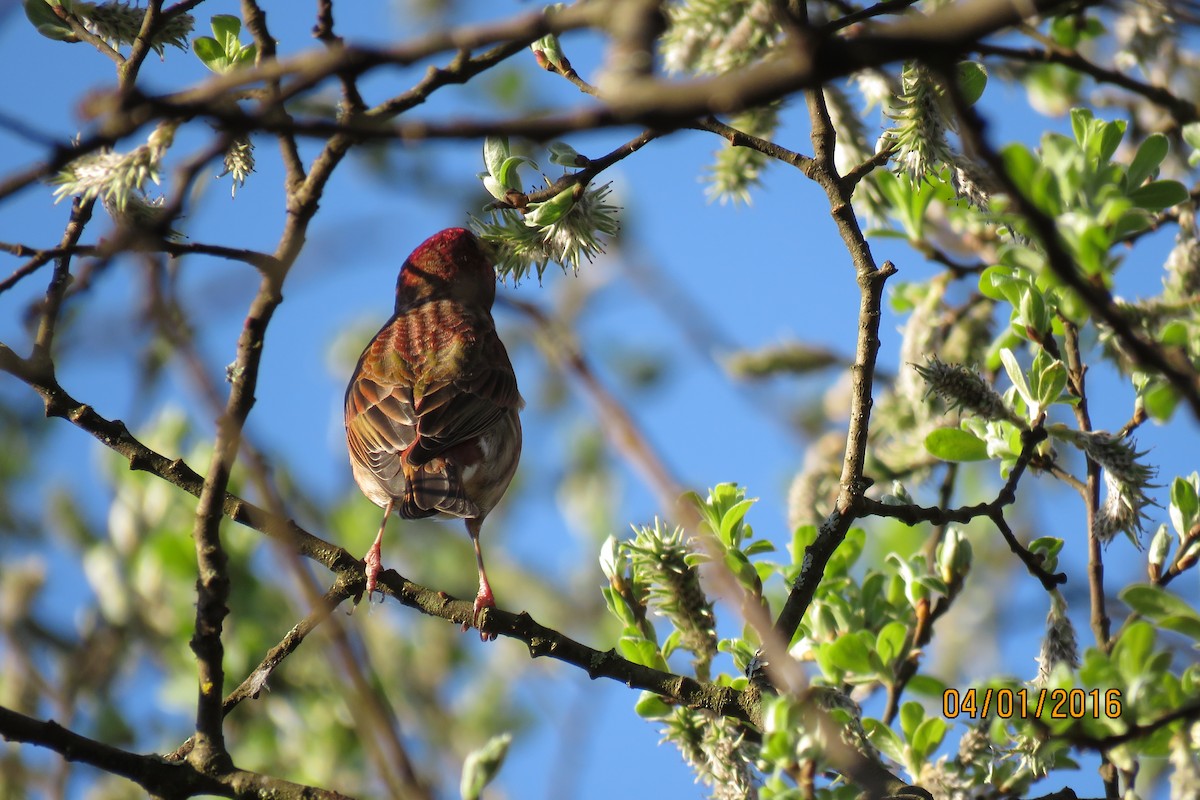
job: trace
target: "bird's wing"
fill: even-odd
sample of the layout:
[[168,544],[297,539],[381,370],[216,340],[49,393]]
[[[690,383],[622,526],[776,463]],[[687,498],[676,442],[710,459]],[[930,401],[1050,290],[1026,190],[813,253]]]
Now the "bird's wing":
[[503,344],[493,330],[487,329],[465,346],[457,369],[451,374],[430,382],[415,403],[417,440],[408,458],[415,465],[421,464],[481,435],[507,414],[523,405],[509,358]]
[[345,422],[348,445],[352,456],[360,466],[366,468],[392,497],[403,498],[407,482],[403,467],[403,455],[417,439],[416,416],[413,406],[411,385],[384,380],[369,367],[364,369],[365,352],[345,395]]

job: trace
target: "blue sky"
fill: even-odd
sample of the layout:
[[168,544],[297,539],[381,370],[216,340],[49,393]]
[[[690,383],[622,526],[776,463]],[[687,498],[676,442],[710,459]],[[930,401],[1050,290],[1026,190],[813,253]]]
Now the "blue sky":
[[[759,347],[795,338],[850,354],[856,328],[857,288],[820,189],[786,166],[772,167],[749,208],[708,203],[699,177],[722,142],[706,133],[685,132],[657,141],[605,174],[623,211],[627,245],[573,277],[556,272],[502,291],[543,305],[576,280],[602,284],[579,324],[585,350],[647,354],[671,359],[666,384],[638,399],[634,417],[682,482],[698,488],[735,480],[760,499],[750,518],[761,535],[786,543],[786,486],[802,460],[806,443],[763,411],[824,390],[825,379],[778,383],[749,392],[725,379],[713,354],[692,348],[664,306],[696,308],[736,347]],[[330,358],[331,344],[349,329],[368,335],[389,315],[395,272],[404,255],[435,229],[464,223],[483,195],[463,195],[482,166],[477,142],[392,147],[396,171],[382,173],[363,160],[349,160],[330,184],[270,330],[250,433],[260,445],[295,465],[303,490],[326,500],[342,497],[351,485],[339,418],[348,365]],[[641,795],[684,799],[700,795],[672,746],[655,747],[659,733],[631,713],[635,694],[611,682],[590,683],[580,671],[555,663],[544,669],[566,708],[576,696],[595,724],[556,775],[542,761],[563,751],[553,723],[532,739],[518,741],[500,780],[510,796],[542,797],[566,780],[572,796],[587,800],[619,795],[637,779]],[[0,110],[61,141],[82,128],[75,104],[86,88],[112,85],[112,64],[83,44],[70,46],[35,36],[19,12],[0,17],[0,57],[9,76]],[[132,272],[116,267],[97,286],[82,309],[88,334],[58,368],[62,385],[106,416],[138,425],[163,398],[135,399],[126,352],[141,334],[130,328],[126,309],[137,300]],[[206,179],[182,227],[192,239],[271,251],[280,232],[282,189],[276,146],[264,137],[257,141],[258,172],[231,200],[228,181]],[[181,278],[207,319],[201,346],[214,374],[228,363],[257,277],[242,264],[191,258]],[[512,558],[546,559],[547,569],[593,572],[597,590],[602,580],[594,553],[571,535],[551,485],[543,496],[523,499],[506,548]],[[47,246],[60,238],[70,207],[53,205],[49,187],[34,187],[6,200],[0,219],[0,241]],[[994,140],[1035,142],[1043,129],[1066,130],[1067,122],[1036,117],[1020,95],[993,82],[982,102]],[[1082,579],[1078,501],[1041,478],[1021,512],[1070,540],[1065,566]],[[421,26],[395,12],[396,5],[341,3],[337,31],[350,40],[388,42],[407,38]],[[103,511],[107,489],[79,474],[79,465],[95,463],[97,445],[80,432],[60,423],[52,435],[56,466],[51,483],[73,483]],[[1004,649],[1004,669],[1028,677],[1047,605],[1032,580],[1017,581],[1015,602],[1030,609]],[[1137,435],[1167,477],[1193,470],[1198,427],[1185,419],[1166,429],[1147,424]],[[1129,297],[1156,292],[1169,235],[1137,250],[1121,274],[1117,292]],[[525,413],[526,457],[543,477],[561,471],[564,430]],[[1131,393],[1103,371],[1091,373],[1096,427],[1116,429],[1130,416]],[[513,59],[532,103],[584,105],[587,100],[556,76],[537,71],[530,56]],[[26,353],[28,338],[15,314],[45,289],[41,274],[0,298],[0,340]],[[143,73],[151,90],[202,80],[207,73],[193,55],[169,48],[163,64],[152,58]],[[283,54],[312,46],[310,9],[287,15],[282,4],[268,4],[269,22]],[[935,270],[894,239],[875,239],[876,260],[893,259],[901,271],[892,282],[926,278]],[[626,469],[617,520],[646,522],[656,511],[652,497]],[[0,129],[0,173],[46,156],[44,148]],[[451,87],[417,115],[477,113],[476,90]],[[363,83],[369,104],[409,87],[419,72],[388,70]],[[621,130],[567,138],[582,154],[602,155],[637,132]],[[889,313],[882,325],[881,369],[896,371],[901,319]],[[809,151],[802,102],[791,102],[781,144]],[[594,39],[564,39],[567,54],[585,77],[599,62]],[[470,18],[499,18],[529,10],[527,3],[480,3]],[[647,269],[674,288],[656,302],[639,285]],[[35,404],[35,395],[11,381],[0,381],[3,396]],[[64,623],[88,596],[67,590],[62,598]],[[519,590],[497,585],[501,606],[521,608]],[[201,21],[213,13],[238,13],[233,1],[202,5]],[[603,380],[619,391],[620,377],[603,358],[596,360]],[[444,191],[413,179],[421,169],[445,178]],[[538,369],[529,350],[516,357],[518,375]],[[1084,793],[1097,787],[1091,769],[1070,783]],[[1083,642],[1088,642],[1085,607],[1071,609]],[[1112,573],[1145,569],[1141,556],[1113,566]],[[202,138],[181,135],[175,151],[186,155]],[[183,374],[174,372],[169,383],[173,395],[188,391]],[[108,228],[99,210],[86,240]],[[1186,577],[1180,590],[1195,598],[1195,577]],[[501,309],[500,328],[523,322]],[[352,548],[364,549],[373,532],[363,531]],[[374,614],[365,625],[398,618],[396,614]],[[575,393],[580,415],[589,413],[586,398]],[[384,559],[404,548],[395,536]]]

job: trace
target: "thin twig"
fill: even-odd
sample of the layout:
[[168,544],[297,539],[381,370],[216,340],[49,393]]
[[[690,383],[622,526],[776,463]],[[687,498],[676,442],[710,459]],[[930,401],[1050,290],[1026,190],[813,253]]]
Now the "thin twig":
[[637,151],[650,142],[664,135],[662,132],[647,130],[597,159],[588,159],[582,169],[564,175],[548,187],[526,194],[519,194],[506,201],[493,201],[492,207],[523,208],[531,203],[540,202],[551,199],[567,189],[577,186],[585,186],[597,175]]
[[864,497],[859,499],[855,510],[859,516],[873,515],[898,519],[910,525],[926,522],[941,524],[952,522],[965,523],[979,517],[988,517],[998,529],[1014,554],[1018,556],[1029,572],[1039,580],[1048,592],[1067,581],[1064,573],[1051,573],[1042,566],[1040,559],[1019,542],[1002,514],[1004,507],[1014,502],[1016,487],[1025,470],[1033,460],[1037,445],[1047,437],[1044,429],[1040,424],[1022,434],[1022,448],[1005,484],[992,502],[952,509],[930,508],[912,504],[890,505]]
[[1200,118],[1195,104],[1173,93],[1169,89],[1140,81],[1123,72],[1103,67],[1089,60],[1076,51],[1058,44],[1046,42],[1042,47],[1018,48],[987,43],[977,43],[972,49],[981,55],[994,56],[1030,63],[1047,63],[1058,64],[1089,76],[1099,83],[1113,85],[1140,96],[1167,110],[1181,126]]
[[[273,62],[276,57],[275,41],[269,32],[265,13],[254,0],[241,0],[242,15],[256,46],[256,63]],[[298,185],[304,178],[305,173],[295,137],[286,131],[277,132],[288,185]],[[284,104],[279,80],[267,80],[261,103],[262,113],[286,122],[292,119]]]
[[[345,580],[345,575],[340,575],[332,588],[321,598],[321,602],[303,619],[290,629],[280,642],[270,649],[258,665],[222,702],[222,714],[227,715],[244,700],[257,698],[276,668],[300,645],[309,634],[329,618],[333,610],[342,602],[351,596],[353,584]],[[174,751],[164,756],[165,760],[175,762],[183,760],[193,749],[195,739],[189,738]]]
[[148,0],[141,26],[132,46],[129,56],[122,62],[118,63],[117,71],[120,90],[127,90],[135,85],[143,62],[153,48],[154,36],[161,27],[163,22],[161,11],[163,0]]
[[[332,0],[318,0],[317,7],[317,21],[313,30],[313,37],[324,44],[327,48],[344,47],[344,40],[334,32],[334,24],[333,4]],[[358,89],[356,80],[354,76],[340,73],[339,78],[342,84],[343,102],[343,112],[350,115],[361,113],[366,109],[366,105]]]
[[[1100,479],[1100,466],[1089,456],[1085,454],[1087,470],[1085,500],[1086,539],[1088,543],[1088,578],[1091,613],[1091,625],[1096,644],[1103,652],[1110,652],[1112,645],[1110,638],[1110,622],[1106,609],[1106,598],[1104,584],[1103,544],[1098,534],[1096,519],[1099,509]],[[1068,390],[1076,399],[1074,410],[1078,428],[1082,432],[1093,431],[1085,386],[1086,366],[1082,363],[1078,338],[1078,328],[1069,320],[1063,319],[1064,334],[1063,338],[1068,376]]]
[[[177,257],[190,254],[212,256],[228,260],[243,262],[260,270],[271,270],[278,267],[273,256],[255,250],[194,242],[157,241],[149,244],[143,238],[129,244],[129,248],[139,252],[158,251]],[[20,243],[0,242],[0,249],[16,256],[31,259],[0,283],[0,294],[10,289],[23,278],[32,273],[53,259],[63,256],[110,257],[114,252],[110,243],[95,245],[84,244],[71,247],[58,247],[43,249]]]
[[70,252],[76,245],[92,215],[95,200],[82,201],[77,197],[72,204],[71,215],[58,249],[63,253],[56,258],[55,267],[42,304],[38,327],[30,359],[31,364],[52,374],[53,366],[51,349],[61,306],[70,278]]
[[90,32],[74,12],[66,11],[62,6],[58,6],[60,18],[64,20],[71,29],[72,33],[77,39],[93,46],[96,50],[110,59],[119,67],[125,60],[121,53],[99,36]]

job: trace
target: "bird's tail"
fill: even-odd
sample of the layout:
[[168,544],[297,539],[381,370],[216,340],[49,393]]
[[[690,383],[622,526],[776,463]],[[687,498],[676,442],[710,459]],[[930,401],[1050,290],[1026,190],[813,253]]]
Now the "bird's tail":
[[458,468],[441,458],[435,458],[408,471],[404,501],[406,508],[402,510],[402,516],[417,518],[440,513],[458,517],[473,517],[478,515],[478,509],[465,495]]

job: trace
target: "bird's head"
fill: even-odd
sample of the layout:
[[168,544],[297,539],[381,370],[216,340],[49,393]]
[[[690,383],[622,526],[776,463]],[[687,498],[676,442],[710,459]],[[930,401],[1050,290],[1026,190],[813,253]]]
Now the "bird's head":
[[490,260],[478,238],[469,230],[462,228],[448,228],[433,235],[418,246],[405,261],[398,276],[396,294],[396,310],[431,299],[452,299],[468,305],[478,305],[489,310],[494,302],[496,290],[496,276]]

